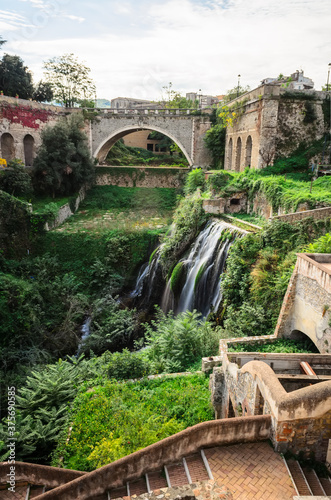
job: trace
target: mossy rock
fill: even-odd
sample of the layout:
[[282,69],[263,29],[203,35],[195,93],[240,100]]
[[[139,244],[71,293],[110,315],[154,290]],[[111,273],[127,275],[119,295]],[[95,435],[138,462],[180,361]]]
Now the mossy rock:
[[184,264],[184,262],[179,262],[174,268],[171,275],[170,282],[170,287],[175,297],[178,297],[181,291],[185,281],[186,277],[186,268]]
[[206,269],[206,263],[205,263],[201,265],[196,276],[194,286],[194,290],[195,292],[198,286],[200,281],[203,274]]

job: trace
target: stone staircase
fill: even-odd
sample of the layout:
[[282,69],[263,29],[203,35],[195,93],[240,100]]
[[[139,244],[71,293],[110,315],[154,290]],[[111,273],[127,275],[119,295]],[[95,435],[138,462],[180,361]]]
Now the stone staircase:
[[125,483],[127,484],[120,488],[108,491],[108,499],[113,500],[125,497],[130,497],[134,495],[140,495],[144,493],[148,493],[163,488],[178,486],[195,483],[199,481],[205,481],[213,478],[213,477],[203,450],[200,452],[184,458],[180,461],[163,467],[162,470],[146,473],[144,477],[134,481]]
[[331,496],[331,483],[330,478],[323,478],[318,476],[314,470],[306,467],[302,467],[299,462],[293,459],[291,459],[286,461],[287,465],[289,471],[294,485],[296,489],[299,496],[308,496],[315,497],[313,496],[326,497]]
[[[176,463],[164,466],[162,470],[147,473],[142,477],[136,480],[128,482],[123,486],[109,491],[103,495],[93,498],[93,500],[113,500],[151,492],[163,488],[186,485],[202,481],[207,481],[213,477],[203,450],[200,452],[187,457]],[[15,493],[6,490],[4,485],[0,485],[0,500],[30,500],[36,498],[43,493],[50,490],[42,485],[33,485],[25,482],[16,484]]]

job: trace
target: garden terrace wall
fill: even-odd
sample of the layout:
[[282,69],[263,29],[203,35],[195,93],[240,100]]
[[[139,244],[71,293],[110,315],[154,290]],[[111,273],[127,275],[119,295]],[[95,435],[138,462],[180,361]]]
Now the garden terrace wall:
[[242,419],[232,419],[211,421],[198,424],[114,462],[60,487],[39,496],[39,500],[71,500],[76,497],[82,500],[90,499],[103,494],[111,488],[119,487],[127,481],[131,481],[140,477],[147,472],[159,470],[165,465],[172,463],[203,448],[247,442],[254,442],[269,439],[271,424],[271,416],[265,415]]
[[189,168],[177,167],[137,167],[100,166],[96,166],[96,185],[112,185],[121,187],[170,188],[181,188],[184,184],[186,175],[190,170]]
[[287,222],[289,223],[299,221],[309,217],[313,218],[315,220],[320,220],[331,216],[331,207],[326,207],[324,208],[320,208],[312,210],[306,210],[293,213],[280,215],[271,217],[274,220],[279,220],[283,222]]

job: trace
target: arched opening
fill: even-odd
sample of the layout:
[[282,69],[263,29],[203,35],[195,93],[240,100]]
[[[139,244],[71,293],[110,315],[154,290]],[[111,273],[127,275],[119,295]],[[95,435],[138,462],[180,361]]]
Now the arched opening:
[[264,404],[265,402],[263,397],[260,391],[259,387],[256,388],[255,400],[254,411],[254,415],[263,415],[264,408]]
[[29,134],[27,134],[24,138],[23,143],[24,147],[24,151],[25,165],[27,166],[31,166],[33,165],[34,151],[34,138]]
[[301,343],[308,351],[309,352],[313,352],[318,353],[320,352],[317,346],[316,345],[308,335],[303,332],[299,330],[293,330],[290,335],[289,338]]
[[246,141],[246,145],[245,160],[245,167],[249,167],[251,166],[252,148],[252,139],[249,135]]
[[14,139],[11,134],[7,133],[3,133],[1,136],[1,157],[5,159],[7,162],[13,160],[15,157],[15,148]]
[[233,142],[231,137],[228,144],[227,167],[230,171],[232,168],[232,162],[233,146]]
[[235,167],[235,171],[240,172],[241,160],[241,156],[242,142],[240,136],[237,141],[236,154]]
[[[113,146],[114,146],[116,142],[132,133],[144,130],[146,130],[150,133],[147,136],[148,137],[151,132],[155,131],[167,137],[177,145],[178,150],[183,154],[187,161],[190,166],[192,166],[193,162],[185,148],[173,135],[157,127],[150,128],[146,126],[142,126],[138,128],[132,128],[132,126],[119,130],[111,135],[98,146],[94,152],[94,156],[100,163],[104,163],[108,153]],[[154,152],[154,146],[153,149]]]

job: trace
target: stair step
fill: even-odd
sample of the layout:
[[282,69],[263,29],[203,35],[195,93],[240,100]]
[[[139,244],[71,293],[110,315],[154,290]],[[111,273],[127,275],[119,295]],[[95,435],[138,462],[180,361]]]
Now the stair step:
[[305,477],[298,462],[294,460],[288,460],[287,463],[288,467],[290,471],[298,492],[300,496],[312,496],[312,495],[307,484],[306,478]]
[[1,490],[0,497],[1,500],[26,500],[27,494],[28,485],[26,486],[16,486],[15,489],[15,493],[11,492],[13,491],[8,491],[8,486],[7,484],[7,488]]
[[330,478],[319,478],[326,495],[329,496],[331,496],[331,482]]
[[183,462],[179,462],[179,463],[169,465],[167,468],[169,476],[171,487],[176,486],[180,486],[184,485],[189,484],[189,481],[187,477]]
[[161,488],[165,488],[168,486],[167,483],[165,473],[164,471],[154,471],[156,472],[152,472],[148,473],[148,478],[151,491],[156,490]]
[[325,494],[318,477],[313,469],[305,468],[303,468],[303,471],[308,483],[313,495],[318,496],[325,496]]
[[134,495],[138,495],[137,496],[148,492],[145,478],[141,478],[137,480],[132,482],[129,482],[130,496]]
[[111,490],[109,493],[109,498],[112,500],[119,499],[117,498],[122,498],[125,496],[127,496],[127,489],[126,484],[125,486],[115,489]]
[[187,457],[186,456],[186,461],[189,471],[191,479],[193,483],[200,481],[209,480],[208,472],[207,471],[202,458],[200,454],[194,454],[194,455]]

